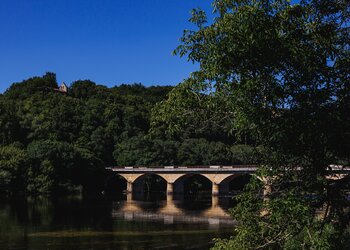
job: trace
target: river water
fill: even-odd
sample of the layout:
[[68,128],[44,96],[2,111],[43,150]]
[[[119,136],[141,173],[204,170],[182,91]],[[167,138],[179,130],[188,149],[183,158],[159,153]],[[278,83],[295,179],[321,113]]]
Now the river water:
[[213,238],[224,237],[229,237],[234,227],[234,222],[227,212],[228,208],[233,205],[231,198],[203,197],[144,197],[138,198],[122,196],[112,199],[104,197],[92,198],[70,197],[50,199],[46,198],[7,200],[1,199],[0,204],[0,249],[68,250],[141,249],[209,249],[213,244]]

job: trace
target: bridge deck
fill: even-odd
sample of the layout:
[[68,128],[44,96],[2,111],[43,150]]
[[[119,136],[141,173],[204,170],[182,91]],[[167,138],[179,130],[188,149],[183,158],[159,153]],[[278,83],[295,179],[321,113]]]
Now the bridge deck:
[[[131,166],[109,167],[105,168],[115,172],[122,173],[252,173],[257,171],[258,167],[257,165],[242,165],[222,166],[218,166],[213,166],[154,166],[150,167],[140,166]],[[350,167],[344,166],[331,165],[330,168],[331,168],[330,172],[334,174],[350,174]]]
[[153,167],[145,167],[141,166],[133,167],[112,167],[106,168],[119,173],[247,173],[256,172],[258,166],[252,165],[239,165],[235,166],[175,166]]

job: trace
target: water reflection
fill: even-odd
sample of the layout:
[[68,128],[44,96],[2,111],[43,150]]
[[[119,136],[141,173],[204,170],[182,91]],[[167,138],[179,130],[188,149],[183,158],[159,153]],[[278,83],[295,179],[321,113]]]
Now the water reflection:
[[216,196],[208,197],[212,200],[204,199],[195,200],[194,197],[188,197],[176,200],[175,201],[173,195],[167,195],[167,200],[145,201],[138,201],[133,199],[132,194],[128,194],[126,200],[113,203],[113,218],[122,218],[133,221],[154,221],[166,224],[181,223],[205,223],[210,225],[225,226],[232,226],[234,223],[229,214],[219,202],[219,197]]
[[222,199],[207,197],[172,197],[155,195],[151,194],[147,197],[139,197],[123,196],[112,199],[101,197],[89,199],[78,197],[72,197],[56,199],[49,199],[43,198],[39,199],[5,200],[0,201],[0,249],[33,249],[37,250],[46,249],[153,249],[185,249],[189,247],[193,249],[208,249],[212,243],[211,238],[229,236],[233,226],[233,222],[229,217],[226,211],[230,204],[230,199]]

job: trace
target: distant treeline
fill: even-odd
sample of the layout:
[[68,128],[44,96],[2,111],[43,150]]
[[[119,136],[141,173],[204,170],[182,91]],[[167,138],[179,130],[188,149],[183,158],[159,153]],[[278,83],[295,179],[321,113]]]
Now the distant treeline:
[[0,193],[18,193],[34,195],[41,194],[51,194],[81,190],[85,192],[97,192],[103,189],[105,177],[105,167],[115,165],[123,166],[138,165],[149,166],[174,165],[246,164],[256,162],[256,148],[246,145],[240,145],[234,136],[229,136],[227,132],[213,129],[197,130],[192,128],[179,135],[168,135],[162,125],[153,129],[149,134],[152,109],[156,104],[166,99],[173,86],[156,86],[146,87],[141,84],[122,85],[110,88],[96,84],[89,80],[79,80],[72,83],[67,94],[54,91],[58,85],[55,73],[47,73],[42,77],[34,77],[19,83],[14,83],[0,98]]

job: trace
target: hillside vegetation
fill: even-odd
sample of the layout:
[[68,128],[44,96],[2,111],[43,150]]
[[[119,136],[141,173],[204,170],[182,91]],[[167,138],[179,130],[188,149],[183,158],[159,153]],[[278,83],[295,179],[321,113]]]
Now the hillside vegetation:
[[103,189],[105,177],[104,167],[141,165],[146,166],[181,165],[238,164],[255,163],[254,148],[246,145],[237,145],[238,141],[232,136],[227,135],[227,131],[215,129],[210,125],[204,130],[200,119],[196,119],[197,127],[190,126],[180,135],[168,135],[161,124],[155,124],[150,134],[150,121],[155,119],[151,109],[160,101],[165,100],[172,86],[156,86],[146,87],[141,84],[123,85],[108,88],[88,80],[79,80],[72,83],[67,94],[56,92],[58,84],[54,73],[47,73],[42,77],[34,77],[12,85],[0,98],[0,193],[47,194],[70,192],[81,188],[86,192],[99,192]]

